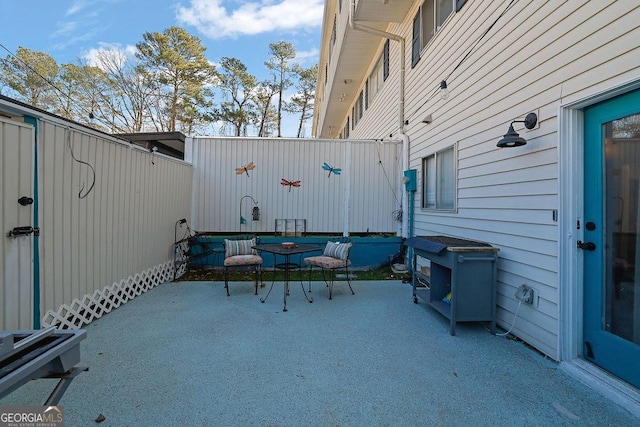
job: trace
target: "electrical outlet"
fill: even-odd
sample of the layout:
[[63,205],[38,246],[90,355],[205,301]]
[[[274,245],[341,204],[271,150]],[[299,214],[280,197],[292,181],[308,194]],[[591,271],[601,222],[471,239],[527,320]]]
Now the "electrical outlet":
[[533,305],[534,299],[534,290],[529,286],[522,284],[517,290],[515,294],[515,298],[523,303]]

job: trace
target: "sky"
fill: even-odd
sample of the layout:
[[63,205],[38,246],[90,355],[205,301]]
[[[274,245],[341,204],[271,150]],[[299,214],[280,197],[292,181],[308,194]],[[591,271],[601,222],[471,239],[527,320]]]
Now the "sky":
[[[50,54],[59,64],[74,63],[79,59],[90,62],[100,49],[117,48],[131,52],[137,42],[142,42],[144,32],[161,32],[173,25],[183,27],[191,34],[199,37],[206,48],[205,57],[216,65],[222,57],[236,57],[245,64],[249,72],[260,80],[269,77],[264,62],[269,59],[269,44],[280,41],[291,42],[295,48],[297,56],[295,61],[304,67],[310,67],[318,62],[324,0],[22,0],[0,0],[0,57],[5,58],[9,51],[14,54],[19,47]],[[283,136],[295,136],[297,128],[296,120],[286,120],[283,126]],[[310,135],[310,120],[306,125],[306,136]]]

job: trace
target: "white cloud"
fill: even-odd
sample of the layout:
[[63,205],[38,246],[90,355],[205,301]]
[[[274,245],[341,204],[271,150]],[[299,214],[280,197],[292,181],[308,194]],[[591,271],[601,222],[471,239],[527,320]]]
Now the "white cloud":
[[90,40],[97,34],[97,30],[93,29],[77,34],[73,34],[81,29],[71,25],[67,25],[64,32],[59,30],[54,33],[50,35],[50,38],[60,40],[60,41],[54,44],[53,48],[59,50],[63,50],[75,44]]
[[90,11],[101,10],[103,6],[108,6],[119,3],[123,0],[74,0],[70,6],[66,9],[65,14],[66,16],[70,16],[89,9],[89,14],[93,13]]
[[57,22],[56,26],[56,30],[50,36],[51,38],[64,37],[74,32],[78,29],[79,25],[77,21],[67,21],[65,22]]
[[104,59],[109,58],[109,62],[114,63],[120,63],[124,64],[127,60],[132,59],[135,55],[136,47],[132,45],[128,45],[124,47],[118,44],[100,43],[100,48],[91,48],[82,55],[88,65],[103,68],[105,68]]
[[68,20],[57,22],[55,31],[48,36],[52,39],[59,40],[55,46],[56,49],[63,50],[75,44],[92,39],[98,33],[105,30],[104,25],[98,25],[97,22],[101,17],[104,12],[103,3],[111,3],[116,0],[74,0],[64,13]]
[[78,0],[73,2],[71,6],[66,10],[65,14],[68,16],[72,15],[77,13],[89,5],[88,4],[85,0]]
[[311,65],[317,63],[320,54],[319,49],[313,48],[307,51],[296,51],[296,56],[295,60],[302,65],[308,64]]
[[313,48],[307,51],[301,51],[296,53],[296,58],[300,58],[304,59],[309,58],[317,58],[319,55],[319,49],[315,48]]
[[176,9],[176,16],[178,21],[195,27],[206,36],[213,38],[236,37],[242,35],[252,35],[274,31],[283,32],[295,32],[316,29],[321,26],[324,6],[324,0],[280,0],[246,1],[234,9],[225,6],[223,0],[190,0],[190,5],[186,7],[179,5]]

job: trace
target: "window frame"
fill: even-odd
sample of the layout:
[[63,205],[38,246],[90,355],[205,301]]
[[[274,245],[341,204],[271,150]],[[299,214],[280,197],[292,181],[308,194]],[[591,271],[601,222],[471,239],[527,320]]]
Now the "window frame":
[[355,127],[357,123],[357,119],[355,111],[356,111],[355,105],[356,104],[352,105],[352,111],[351,118],[352,116],[351,125],[351,130],[355,130]]
[[[466,2],[466,0],[446,0],[450,2],[450,12],[439,21],[438,18],[438,0],[424,0],[418,9],[413,19],[412,36],[412,54],[411,65],[413,69],[416,66],[420,59],[422,52],[444,25],[451,15],[460,11]],[[425,22],[429,16],[430,25],[426,27]]]
[[365,111],[368,110],[369,106],[369,80],[368,78],[365,82],[364,91],[364,107]]
[[368,105],[371,105],[375,99],[377,94],[381,91],[385,81],[384,76],[384,66],[385,56],[383,51],[380,55],[369,76],[368,81],[369,81],[368,88]]
[[412,33],[412,59],[411,63],[412,69],[419,62],[421,55],[421,50],[420,43],[421,39],[420,34],[420,11],[420,7],[413,20]]
[[333,54],[334,47],[336,43],[337,37],[337,17],[335,14],[334,17],[332,30],[331,37],[331,41],[329,47],[329,57],[331,60],[331,58]]
[[[453,144],[443,149],[436,151],[429,155],[422,157],[421,162],[422,181],[421,186],[421,209],[433,212],[448,212],[453,213],[457,212],[458,191],[457,166],[457,144]],[[443,194],[442,182],[444,177],[442,174],[446,172],[447,166],[451,169],[449,178],[451,179],[450,186],[451,200],[442,200]],[[451,151],[451,163],[442,167],[440,162],[440,158],[446,159],[444,154]],[[432,165],[435,166],[435,171],[432,175],[429,168],[429,162],[432,158]],[[435,182],[432,187],[429,175],[434,176]],[[434,194],[431,198],[435,198],[432,204],[428,194]]]
[[383,58],[384,56],[383,65],[383,81],[386,81],[389,76],[390,70],[390,40],[386,39],[383,50]]

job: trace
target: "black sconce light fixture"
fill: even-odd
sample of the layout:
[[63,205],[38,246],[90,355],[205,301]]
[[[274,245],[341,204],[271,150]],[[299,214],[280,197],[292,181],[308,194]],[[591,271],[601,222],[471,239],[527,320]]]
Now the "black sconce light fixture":
[[260,210],[258,206],[254,206],[252,210],[252,220],[255,221],[259,221],[260,219]]
[[513,123],[523,123],[527,129],[532,129],[536,126],[537,122],[537,117],[536,113],[528,113],[524,120],[518,120],[511,122],[508,132],[504,135],[502,139],[497,143],[497,147],[502,148],[506,148],[522,146],[528,142],[524,138],[520,137],[518,133],[513,129]]

